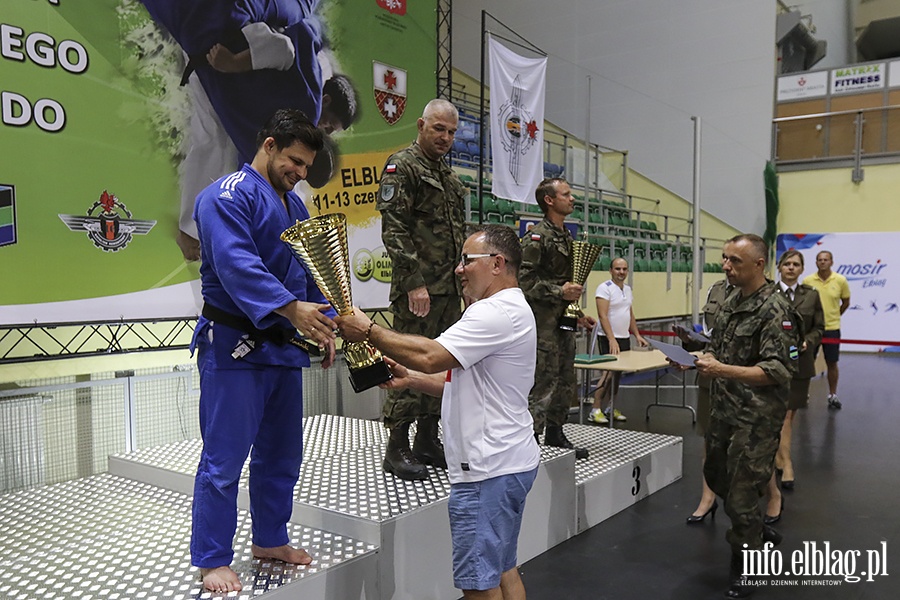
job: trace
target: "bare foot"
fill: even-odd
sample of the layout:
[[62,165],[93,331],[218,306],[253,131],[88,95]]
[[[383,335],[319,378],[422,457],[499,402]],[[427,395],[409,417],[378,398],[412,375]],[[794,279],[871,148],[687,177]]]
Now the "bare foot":
[[179,231],[176,238],[176,242],[183,254],[185,261],[189,262],[193,262],[200,259],[200,245],[198,240],[181,231]]
[[276,547],[264,548],[252,543],[251,548],[253,556],[259,558],[271,558],[292,564],[307,565],[312,562],[312,558],[304,549],[297,549],[287,545]]
[[204,588],[212,592],[223,593],[242,590],[242,585],[237,574],[228,565],[219,567],[207,569],[201,568],[200,572],[203,582]]

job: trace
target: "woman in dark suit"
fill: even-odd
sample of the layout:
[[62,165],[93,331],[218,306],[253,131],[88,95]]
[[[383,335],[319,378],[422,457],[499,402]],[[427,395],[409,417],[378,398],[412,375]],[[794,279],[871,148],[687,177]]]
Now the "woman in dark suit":
[[[807,407],[810,379],[816,373],[814,364],[816,352],[824,331],[824,315],[818,292],[812,287],[799,283],[799,279],[804,269],[804,262],[802,254],[795,250],[787,250],[780,258],[778,264],[781,291],[787,296],[801,317],[804,336],[804,341],[799,350],[797,372],[791,382],[788,409],[782,430],[780,444],[775,461],[776,471],[782,471],[781,489],[793,490],[795,476],[791,459],[790,449],[793,420],[798,409]],[[783,500],[774,475],[768,487],[768,504],[764,521],[768,524],[776,522],[780,519],[783,506]]]

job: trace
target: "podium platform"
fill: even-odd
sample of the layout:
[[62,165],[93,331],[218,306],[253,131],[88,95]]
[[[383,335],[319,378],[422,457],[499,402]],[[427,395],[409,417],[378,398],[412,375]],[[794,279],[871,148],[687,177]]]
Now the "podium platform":
[[[104,474],[0,496],[0,599],[9,600],[76,598],[83,600],[187,599],[215,597],[202,589],[197,569],[191,567],[189,552],[191,513],[191,496],[110,474]],[[235,544],[236,555],[233,565],[245,586],[239,597],[248,599],[262,594],[272,600],[300,597],[298,590],[312,598],[368,598],[367,587],[375,587],[376,546],[302,525],[289,524],[291,541],[308,549],[316,560],[306,568],[250,556],[250,514],[240,509]]]
[[[454,600],[462,596],[452,585],[451,549],[447,508],[449,485],[445,471],[431,468],[428,481],[406,482],[386,473],[380,468],[388,433],[379,422],[324,415],[304,419],[304,461],[294,496],[292,535],[295,542],[308,548],[316,560],[310,567],[270,566],[251,561],[249,555],[236,558],[237,569],[247,588],[236,597],[309,597],[342,600],[355,599]],[[519,543],[519,562],[527,561],[681,477],[681,438],[585,425],[565,425],[566,434],[574,443],[590,448],[590,458],[576,462],[573,451],[542,446],[540,471],[527,501]],[[129,548],[122,569],[146,558],[123,540],[145,520],[166,521],[168,529],[152,537],[168,550],[165,564],[154,553],[133,568],[146,574],[145,598],[213,598],[218,596],[201,591],[187,553],[190,524],[190,496],[202,442],[191,440],[109,457],[109,474],[29,491],[22,494],[65,494],[64,486],[85,486],[103,490],[104,497],[121,499],[122,519],[110,524],[109,549]],[[105,530],[103,511],[76,505],[66,513],[71,518],[55,525],[60,537],[77,539],[81,530],[79,518],[96,519]],[[235,552],[246,552],[249,547],[247,464],[239,484],[240,523]],[[42,597],[31,587],[23,591],[9,583],[12,573],[0,563],[0,597],[22,600]],[[6,532],[6,513],[19,510],[5,504],[18,493],[0,497],[0,554],[8,556],[7,541],[27,534]],[[86,552],[82,560],[65,562],[73,577],[86,577],[91,568],[108,575],[116,569],[96,567]],[[171,500],[173,517],[145,511],[144,505],[156,494]],[[149,583],[153,573],[163,582],[177,581],[180,587]],[[27,559],[38,574],[42,560]],[[81,596],[95,598],[132,598],[125,594],[117,596]],[[319,536],[318,547],[303,535]],[[138,524],[128,524],[128,513],[136,517]],[[95,548],[99,558],[105,560],[100,548]],[[26,583],[20,576],[15,586]]]

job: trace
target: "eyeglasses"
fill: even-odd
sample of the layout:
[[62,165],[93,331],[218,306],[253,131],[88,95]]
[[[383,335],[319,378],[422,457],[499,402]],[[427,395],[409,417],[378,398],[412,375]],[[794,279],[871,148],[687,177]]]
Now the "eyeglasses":
[[473,260],[488,257],[492,257],[499,256],[499,253],[474,253],[470,254],[464,253],[461,256],[460,264],[466,266],[470,264]]

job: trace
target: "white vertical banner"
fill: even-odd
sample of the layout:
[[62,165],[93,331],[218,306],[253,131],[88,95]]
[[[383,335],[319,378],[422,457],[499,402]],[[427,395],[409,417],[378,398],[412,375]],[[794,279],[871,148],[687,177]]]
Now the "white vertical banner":
[[543,177],[543,138],[546,70],[547,58],[526,58],[515,53],[489,37],[491,146],[493,169],[492,193],[498,197],[535,204],[534,191]]

